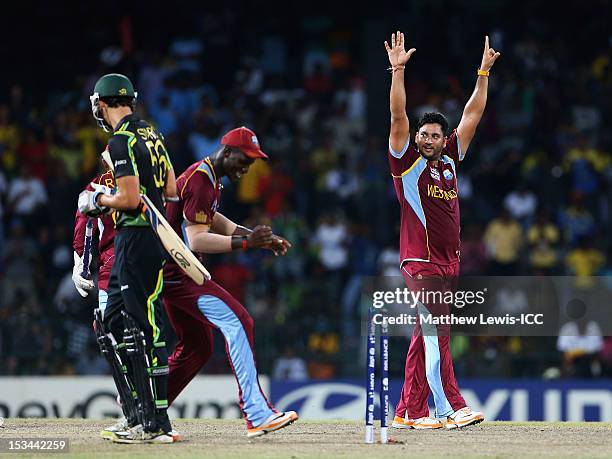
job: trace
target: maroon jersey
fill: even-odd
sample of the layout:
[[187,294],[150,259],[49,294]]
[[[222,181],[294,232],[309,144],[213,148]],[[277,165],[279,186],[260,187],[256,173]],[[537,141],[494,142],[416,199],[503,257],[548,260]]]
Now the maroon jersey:
[[[94,225],[93,232],[94,235],[98,234],[99,240],[98,246],[100,255],[110,250],[113,251],[113,244],[115,233],[113,217],[110,213],[97,218],[97,224]],[[75,217],[75,226],[73,240],[73,250],[82,257],[84,244],[86,223],[88,218],[82,214],[77,210]],[[112,171],[107,172],[91,180],[86,187],[87,190],[93,191],[93,187],[91,186],[91,182],[107,186],[113,188],[115,185],[114,177]]]
[[[99,290],[106,290],[114,257],[114,239],[116,231],[114,227],[114,220],[111,213],[96,218],[96,223],[93,227],[93,238],[97,234],[99,239],[98,246],[99,257],[98,260],[98,286]],[[82,258],[84,246],[86,225],[88,218],[77,211],[75,217],[75,226],[73,240],[73,250]],[[114,177],[112,171],[107,172],[93,179],[87,186],[86,189],[92,191],[91,182],[107,186],[113,188],[115,185]]]
[[447,144],[437,164],[427,160],[419,153],[416,146],[410,143],[410,139],[400,152],[393,151],[390,146],[388,156],[396,193],[400,204],[401,219],[400,236],[400,253],[401,265],[409,261],[419,261],[430,262],[442,265],[449,265],[459,261],[460,234],[460,215],[456,175],[459,164],[464,155],[460,149],[456,129],[448,138]]
[[[176,180],[179,200],[175,202],[168,202],[166,206],[166,218],[177,234],[188,244],[184,231],[184,226],[186,221],[197,224],[212,225],[213,218],[219,205],[221,190],[221,184],[217,177],[211,162],[206,158],[195,163],[188,167]],[[173,277],[184,274],[172,259],[166,264],[165,277]]]

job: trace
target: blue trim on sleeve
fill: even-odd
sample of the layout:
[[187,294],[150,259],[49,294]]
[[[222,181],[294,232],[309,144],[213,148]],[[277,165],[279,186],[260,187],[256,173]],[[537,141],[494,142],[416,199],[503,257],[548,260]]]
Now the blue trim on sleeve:
[[456,168],[455,163],[453,159],[447,155],[443,155],[441,158],[442,162],[446,164],[450,164],[452,168],[454,174],[456,175]]
[[202,162],[197,168],[198,170],[203,172],[207,175],[214,187],[215,183],[214,176],[214,174],[210,167],[206,162]]
[[464,153],[462,152],[460,144],[460,139],[457,131],[456,135],[457,141],[457,147],[458,151],[459,161],[461,161],[464,159],[466,152]]
[[394,157],[398,159],[402,158],[403,154],[404,155],[408,148],[410,143],[410,136],[408,136],[406,143],[402,149],[399,153],[394,151],[391,146],[390,141],[389,142],[389,153]]
[[426,230],[427,230],[427,226],[426,219],[420,197],[418,185],[418,182],[422,172],[426,169],[427,161],[423,159],[420,155],[412,168],[408,170],[406,174],[402,176],[402,184],[404,193],[404,197]]

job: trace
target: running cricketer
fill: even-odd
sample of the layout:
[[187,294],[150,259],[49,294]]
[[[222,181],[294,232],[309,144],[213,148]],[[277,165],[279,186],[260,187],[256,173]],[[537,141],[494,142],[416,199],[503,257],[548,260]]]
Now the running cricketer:
[[[197,374],[212,355],[213,349],[212,328],[219,330],[225,338],[227,355],[238,384],[240,407],[246,422],[248,437],[256,437],[286,427],[299,418],[294,411],[278,412],[268,401],[259,384],[254,353],[254,322],[245,308],[223,288],[211,280],[199,286],[184,273],[174,262],[170,261],[166,266],[164,276],[164,301],[169,319],[178,337],[178,343],[169,360],[170,370],[169,399],[170,403]],[[219,150],[210,156],[191,165],[177,178],[178,201],[167,203],[167,220],[195,253],[223,253],[253,249],[266,249],[283,256],[291,246],[289,242],[273,233],[269,226],[257,226],[252,230],[236,224],[218,211],[221,195],[221,178],[227,176],[234,183],[248,172],[250,166],[257,159],[267,160],[267,155],[261,150],[256,134],[243,126],[230,131],[222,138]]]
[[[484,51],[474,91],[466,105],[458,127],[449,136],[447,119],[441,113],[426,113],[418,123],[414,143],[410,142],[409,120],[406,111],[406,95],[404,83],[405,66],[416,49],[404,50],[404,34],[399,31],[391,36],[391,45],[385,42],[392,75],[390,94],[391,125],[390,129],[388,158],[401,213],[400,244],[400,268],[409,289],[419,290],[452,291],[459,273],[460,219],[457,183],[457,172],[471,142],[486,105],[489,71],[501,53],[489,48],[489,38],[485,38]],[[439,418],[446,418],[446,428],[450,429],[475,424],[484,420],[483,413],[471,411],[461,395],[455,378],[449,344],[449,327],[418,325],[414,329],[406,359],[405,379],[393,424],[397,428],[434,429],[444,427]],[[443,304],[419,304],[419,313],[438,314],[445,313]],[[431,389],[436,411],[436,418],[430,418],[427,401]]]
[[116,194],[108,194],[108,188],[94,186],[94,191],[86,190],[79,195],[79,210],[82,214],[94,217],[114,209],[117,233],[115,237],[115,257],[108,284],[108,300],[103,319],[104,332],[112,335],[122,355],[121,359],[133,381],[138,403],[138,417],[129,420],[132,428],[112,440],[125,443],[172,443],[177,439],[167,415],[168,399],[167,395],[168,361],[163,325],[165,320],[161,297],[163,274],[164,253],[156,235],[140,209],[141,193],[146,194],[158,209],[163,209],[163,197],[176,197],[176,184],[174,172],[161,135],[149,124],[134,113],[136,93],[131,82],[126,76],[118,74],[106,74],[97,81],[91,101],[93,115],[101,128],[112,133],[108,143],[108,150],[115,174]]

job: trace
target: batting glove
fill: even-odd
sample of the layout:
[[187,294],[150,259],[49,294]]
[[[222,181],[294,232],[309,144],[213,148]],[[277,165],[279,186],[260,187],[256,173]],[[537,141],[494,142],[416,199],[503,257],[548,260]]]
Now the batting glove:
[[103,194],[102,192],[85,190],[79,194],[78,203],[78,209],[81,214],[92,217],[96,217],[102,214],[107,208],[101,206],[97,204],[97,199],[99,195]]
[[100,194],[111,195],[115,193],[115,189],[102,185],[91,183],[93,191],[85,190],[80,193],[78,203],[78,210],[84,215],[92,217],[96,217],[111,210],[108,207],[100,206],[97,201]]
[[74,264],[72,276],[72,279],[79,294],[84,298],[88,296],[90,290],[94,288],[93,280],[83,278],[82,274],[84,267],[82,258],[74,251]]
[[95,192],[101,192],[102,194],[109,195],[114,195],[116,191],[116,189],[103,185],[92,182],[91,185]]

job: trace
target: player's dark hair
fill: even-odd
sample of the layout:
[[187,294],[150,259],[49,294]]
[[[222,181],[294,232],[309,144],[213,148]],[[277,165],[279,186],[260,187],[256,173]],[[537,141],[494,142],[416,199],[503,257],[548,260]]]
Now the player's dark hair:
[[420,130],[421,127],[426,124],[431,124],[435,123],[440,125],[444,136],[446,136],[448,131],[449,125],[447,120],[445,116],[438,112],[426,112],[421,118],[418,123],[417,130]]
[[111,108],[124,107],[129,107],[133,111],[135,111],[135,97],[128,97],[119,96],[115,97],[104,97],[99,99],[103,101]]

